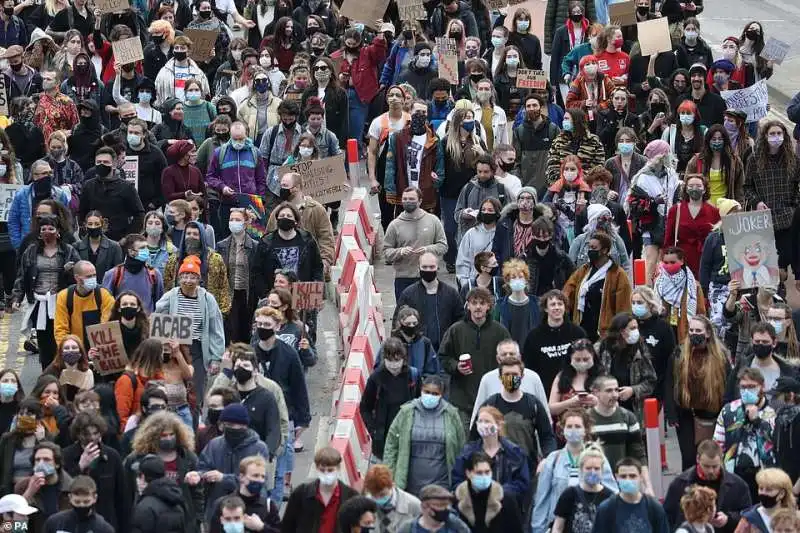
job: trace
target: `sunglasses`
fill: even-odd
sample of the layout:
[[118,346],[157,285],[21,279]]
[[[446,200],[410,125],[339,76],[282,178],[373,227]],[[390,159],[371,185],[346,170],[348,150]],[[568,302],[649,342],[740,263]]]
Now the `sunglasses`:
[[328,71],[330,67],[326,66],[314,66],[313,69],[314,72],[319,71]]

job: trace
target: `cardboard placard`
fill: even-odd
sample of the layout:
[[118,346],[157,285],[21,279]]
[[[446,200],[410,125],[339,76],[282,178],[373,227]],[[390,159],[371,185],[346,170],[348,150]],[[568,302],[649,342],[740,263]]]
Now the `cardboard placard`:
[[64,368],[59,377],[59,383],[62,385],[71,385],[83,390],[87,390],[93,388],[93,380],[89,377],[92,375],[88,372],[83,372],[74,368]]
[[751,86],[744,89],[737,90],[721,91],[720,94],[727,104],[727,109],[743,111],[747,113],[746,123],[757,122],[767,116],[767,108],[769,100],[768,89],[765,80],[760,80]]
[[126,181],[134,185],[134,186],[138,191],[139,163],[139,156],[134,155],[125,157],[125,162],[122,167]]
[[97,356],[92,360],[94,371],[101,375],[107,375],[122,372],[128,364],[128,360],[123,341],[119,321],[113,321],[86,327],[86,332],[89,342],[91,348],[95,348],[98,352]]
[[5,83],[5,77],[0,75],[0,115],[5,116],[9,116],[8,97],[7,89]]
[[196,62],[204,62],[208,61],[214,57],[215,47],[219,33],[219,30],[184,29],[184,35],[190,39],[192,43],[190,57]]
[[0,222],[8,222],[8,218],[13,198],[16,193],[24,184],[0,184]]
[[277,171],[279,178],[290,172],[300,174],[302,181],[302,188],[303,194],[309,196],[324,205],[331,202],[340,201],[346,197],[348,190],[345,186],[348,182],[347,175],[344,166],[344,153],[334,156],[318,160],[304,161],[279,167]]
[[378,31],[380,29],[376,24],[377,20],[383,19],[389,0],[344,0],[341,8],[340,15],[346,17],[352,21],[362,22],[366,26]]
[[422,0],[398,0],[398,4],[399,16],[401,20],[427,20],[427,12],[423,4]]
[[100,10],[103,14],[121,12],[126,10],[130,8],[129,0],[95,0],[95,7]]
[[624,0],[624,1],[611,4],[608,5],[609,18],[611,24],[622,27],[629,26],[637,25],[636,12],[636,5],[634,0]]
[[154,313],[150,315],[150,338],[161,340],[174,340],[181,344],[188,345],[192,345],[192,338],[193,320],[191,316]]
[[765,46],[760,55],[763,59],[772,61],[776,64],[780,65],[786,57],[791,47],[790,44],[772,37],[770,37],[765,44]]
[[517,69],[517,76],[516,87],[519,88],[543,90],[546,89],[547,83],[547,73],[543,70],[521,69]]
[[321,310],[324,305],[324,282],[296,282],[291,284],[292,302],[292,307],[296,310]]
[[121,65],[133,63],[144,59],[142,46],[139,37],[133,37],[113,42],[112,43],[114,58],[116,64]]
[[722,226],[726,247],[727,262],[731,279],[739,281],[741,285],[740,289],[748,289],[756,287],[766,287],[777,288],[779,281],[779,270],[771,210],[761,210],[731,214],[722,218]]
[[487,9],[491,11],[494,10],[498,11],[508,5],[508,0],[482,0]]
[[451,38],[436,38],[436,50],[438,66],[438,73],[439,77],[446,79],[452,84],[456,85],[459,83],[458,68],[458,53],[456,40]]
[[672,44],[668,21],[666,17],[662,17],[655,19],[638,23],[638,36],[641,49],[641,56],[647,56],[656,55],[662,52],[668,52],[672,51]]
[[235,196],[237,196],[237,203],[239,207],[246,210],[249,216],[249,224],[246,225],[246,231],[251,238],[259,240],[263,237],[266,232],[267,217],[263,200],[260,196],[240,193]]

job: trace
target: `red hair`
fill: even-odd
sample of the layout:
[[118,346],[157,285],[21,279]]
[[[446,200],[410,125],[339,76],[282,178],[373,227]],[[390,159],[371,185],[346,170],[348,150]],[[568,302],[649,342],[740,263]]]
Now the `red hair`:
[[596,62],[598,61],[596,56],[592,54],[588,54],[580,59],[579,64],[579,69],[582,71],[586,63],[591,62]]
[[584,172],[582,166],[582,162],[579,156],[570,154],[563,159],[560,167],[560,171],[559,175],[563,177],[564,168],[567,163],[572,163],[576,165],[578,170],[578,176],[576,181],[584,181]]
[[695,124],[699,125],[701,118],[698,108],[695,103],[690,100],[685,100],[681,102],[677,108],[677,114],[681,114],[681,112],[690,112],[694,115],[695,119]]
[[391,470],[385,465],[377,464],[369,468],[364,480],[364,489],[371,494],[374,495],[381,493],[385,489],[393,487],[393,479]]

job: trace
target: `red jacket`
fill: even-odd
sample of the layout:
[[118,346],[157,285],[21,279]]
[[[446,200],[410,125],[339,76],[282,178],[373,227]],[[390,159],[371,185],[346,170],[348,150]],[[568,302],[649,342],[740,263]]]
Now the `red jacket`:
[[350,86],[354,88],[357,94],[363,103],[368,104],[373,100],[379,91],[378,71],[379,67],[385,60],[387,56],[387,47],[386,42],[382,35],[375,37],[370,45],[361,48],[358,59],[351,64],[345,59],[343,50],[338,50],[331,55],[331,59],[339,65],[339,72],[350,74]]
[[[696,279],[699,279],[699,266],[703,245],[707,236],[715,224],[721,220],[718,209],[707,202],[703,203],[697,217],[692,218],[688,208],[688,202],[682,201],[673,205],[668,212],[664,240],[664,248],[676,245],[684,251],[686,266],[691,269]],[[677,240],[675,228],[677,213],[680,213],[678,223]]]
[[186,199],[185,192],[190,189],[192,192],[205,194],[205,182],[202,174],[196,166],[190,165],[183,167],[177,164],[172,164],[163,170],[161,179],[162,185],[162,192],[167,202],[177,199]]

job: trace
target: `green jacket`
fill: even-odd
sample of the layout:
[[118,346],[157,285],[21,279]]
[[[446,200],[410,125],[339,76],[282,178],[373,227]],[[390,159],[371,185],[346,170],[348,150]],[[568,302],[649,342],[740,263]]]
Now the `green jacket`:
[[[421,403],[418,398],[403,405],[390,426],[386,441],[383,458],[384,463],[391,469],[396,487],[402,490],[406,489],[410,459],[412,427],[416,408]],[[464,428],[457,408],[442,399],[444,406],[443,414],[445,418],[445,448],[447,468],[450,472],[465,443]]]

